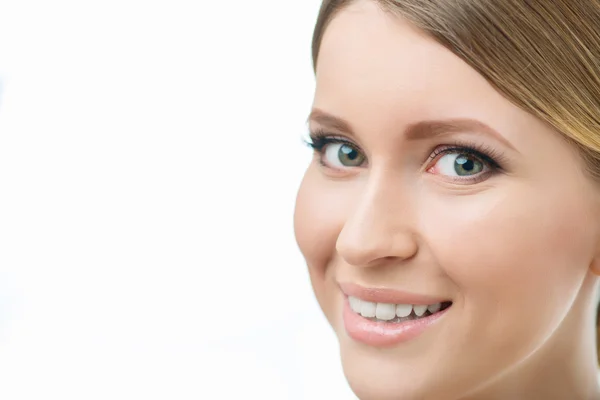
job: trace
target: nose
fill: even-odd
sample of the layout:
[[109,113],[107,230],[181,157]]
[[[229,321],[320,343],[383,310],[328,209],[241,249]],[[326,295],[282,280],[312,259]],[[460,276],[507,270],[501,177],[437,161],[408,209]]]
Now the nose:
[[367,182],[365,189],[360,195],[344,224],[336,242],[336,249],[338,253],[348,264],[356,266],[374,266],[393,259],[398,260],[407,260],[414,257],[418,250],[418,241],[414,226],[415,215],[409,190],[404,190],[402,194],[398,189],[399,185],[382,179],[372,179]]

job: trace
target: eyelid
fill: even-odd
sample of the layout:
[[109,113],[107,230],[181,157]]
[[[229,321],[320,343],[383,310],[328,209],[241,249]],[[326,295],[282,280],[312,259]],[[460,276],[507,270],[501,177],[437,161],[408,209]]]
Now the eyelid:
[[358,146],[354,143],[342,137],[336,136],[327,136],[329,137],[319,138],[323,143],[323,145],[336,144],[343,144],[348,145],[359,150]]
[[326,133],[325,131],[317,130],[309,133],[310,142],[305,140],[305,143],[315,151],[322,152],[323,148],[328,145],[333,144],[343,144],[349,146],[353,148],[359,152],[367,159],[366,154],[359,145],[352,140],[346,137],[339,135]]
[[476,150],[464,147],[445,147],[440,150],[436,149],[430,156],[429,161],[430,162],[438,160],[442,156],[449,154],[466,154],[488,164],[492,167],[496,167],[497,163],[491,158],[484,154],[483,154]]
[[427,161],[427,169],[432,165],[430,164],[441,155],[455,153],[461,153],[468,154],[479,159],[487,164],[493,169],[498,170],[505,170],[506,156],[500,151],[490,146],[464,141],[454,141],[453,143],[437,146],[430,154]]
[[341,135],[331,134],[321,130],[310,131],[309,135],[311,142],[307,142],[311,147],[319,149],[328,144],[335,143],[347,144],[360,151],[364,153],[358,144],[351,140]]

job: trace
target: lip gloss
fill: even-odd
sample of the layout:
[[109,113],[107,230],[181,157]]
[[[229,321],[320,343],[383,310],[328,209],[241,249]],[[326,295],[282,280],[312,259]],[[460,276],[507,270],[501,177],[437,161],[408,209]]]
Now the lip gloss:
[[[353,339],[371,346],[390,346],[410,340],[416,337],[438,321],[451,307],[451,302],[446,298],[415,293],[388,288],[368,288],[349,282],[340,282],[339,286],[344,295],[343,318],[345,328],[349,336]],[[450,306],[427,316],[404,320],[400,322],[377,321],[367,318],[352,310],[349,301],[349,296],[365,301],[376,303],[416,305],[450,304]]]
[[347,297],[345,296],[343,310],[343,319],[345,328],[349,336],[355,340],[371,346],[380,347],[390,346],[411,340],[419,335],[445,315],[451,307],[428,316],[412,320],[408,320],[401,322],[389,322],[373,321],[362,316],[354,312],[351,308]]

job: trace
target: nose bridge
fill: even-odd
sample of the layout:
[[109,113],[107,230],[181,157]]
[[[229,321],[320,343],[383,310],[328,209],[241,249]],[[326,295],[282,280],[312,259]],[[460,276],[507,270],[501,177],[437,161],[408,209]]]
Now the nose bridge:
[[412,193],[402,181],[402,177],[392,176],[384,171],[380,171],[375,173],[371,173],[364,187],[364,191],[359,196],[354,207],[348,215],[338,238],[336,245],[337,250],[341,257],[350,264],[360,266],[372,265],[374,261],[390,257],[404,259],[412,257],[416,253],[417,249],[413,227]]

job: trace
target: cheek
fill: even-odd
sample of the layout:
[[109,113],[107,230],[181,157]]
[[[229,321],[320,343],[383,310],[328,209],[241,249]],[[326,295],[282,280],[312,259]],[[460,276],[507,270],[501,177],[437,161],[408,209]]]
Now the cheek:
[[327,265],[333,254],[338,234],[341,228],[341,218],[338,208],[332,206],[339,200],[339,194],[326,187],[317,177],[311,166],[307,172],[298,191],[294,216],[294,226],[296,241],[312,273],[324,274]]
[[591,256],[591,238],[584,225],[590,223],[578,199],[537,189],[519,188],[508,194],[503,187],[503,196],[493,190],[475,195],[433,200],[429,204],[429,213],[422,220],[432,251],[445,272],[459,288],[470,323],[488,324],[478,329],[482,332],[512,331],[514,335],[522,334],[535,335],[534,329],[539,329],[539,335],[545,335],[560,322],[574,300],[585,275]]
[[335,253],[337,239],[342,228],[349,202],[352,197],[347,184],[327,181],[321,176],[317,166],[310,165],[298,191],[294,216],[294,228],[296,240],[300,250],[306,261],[314,289],[318,296],[320,290],[324,290],[324,282],[326,275],[329,271],[328,267]]
[[349,214],[360,196],[363,187],[360,180],[352,181],[333,181],[323,176],[317,165],[312,164],[307,171],[298,191],[294,216],[294,230],[297,243],[310,269],[325,269],[336,251],[336,242]]
[[332,261],[336,253],[336,242],[344,223],[347,210],[351,205],[352,194],[349,183],[325,181],[319,172],[318,167],[313,165],[308,170],[301,185],[297,196],[294,217],[294,227],[296,240],[302,254],[306,261],[312,286],[318,303],[331,324],[335,327],[336,321],[334,311],[336,300],[336,293],[332,288],[332,277],[335,271]]

